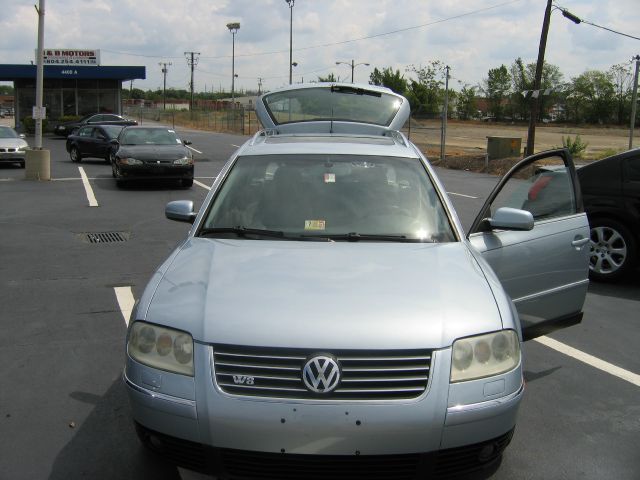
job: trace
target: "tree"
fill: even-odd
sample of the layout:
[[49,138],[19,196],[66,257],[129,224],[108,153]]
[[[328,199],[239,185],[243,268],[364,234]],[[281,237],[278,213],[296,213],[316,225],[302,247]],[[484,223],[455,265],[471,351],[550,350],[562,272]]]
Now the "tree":
[[412,107],[412,110],[423,114],[437,115],[440,113],[444,92],[443,88],[444,82],[442,79],[443,71],[443,64],[438,60],[430,62],[426,67],[422,66],[418,67],[411,65],[407,70],[413,73],[417,76],[417,80],[411,80],[406,95]]
[[337,82],[337,78],[336,78],[334,73],[330,73],[329,75],[325,77],[319,76],[317,81],[320,82]]
[[0,85],[0,95],[14,95],[14,89],[12,86],[6,85]]
[[[511,66],[510,69],[512,85],[511,106],[513,116],[523,120],[528,118],[535,76],[536,63],[534,62],[525,65],[521,58],[517,58]],[[539,97],[539,120],[543,119],[553,104],[557,103],[562,97],[563,75],[558,66],[544,62],[543,67]],[[545,94],[546,90],[550,93]]]
[[633,77],[630,66],[626,64],[618,64],[612,66],[608,72],[613,83],[615,90],[617,122],[619,124],[625,123],[630,113],[630,108],[627,112],[627,108],[631,106],[632,85]]
[[386,87],[399,94],[404,95],[407,89],[407,82],[399,70],[393,71],[391,67],[387,67],[380,71],[376,67],[370,75],[370,79],[369,83],[373,85],[382,86]]
[[567,97],[567,110],[570,119],[577,123],[609,123],[614,117],[614,113],[616,105],[615,88],[609,73],[593,70],[589,70],[578,76],[572,79],[569,85],[569,89]]
[[488,77],[484,82],[484,92],[487,97],[489,104],[489,110],[496,119],[502,119],[504,112],[503,102],[509,92],[511,85],[511,77],[505,65],[501,65],[500,67],[489,70]]
[[460,119],[467,120],[473,117],[476,113],[477,109],[476,94],[475,87],[470,87],[466,84],[462,89],[458,95],[457,102],[457,113]]

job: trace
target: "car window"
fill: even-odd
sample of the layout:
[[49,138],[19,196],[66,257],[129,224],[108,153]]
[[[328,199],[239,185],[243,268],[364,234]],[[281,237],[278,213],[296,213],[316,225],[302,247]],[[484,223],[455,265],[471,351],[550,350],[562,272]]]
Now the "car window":
[[174,145],[181,144],[181,143],[174,130],[155,128],[137,128],[133,129],[129,129],[123,132],[120,143],[124,145]]
[[573,214],[577,211],[576,202],[572,182],[566,166],[561,157],[550,157],[545,159],[544,165],[535,164],[527,164],[517,171],[496,197],[491,205],[491,216],[495,213],[498,208],[508,207],[530,211],[536,221]]
[[210,208],[204,224],[205,229],[243,226],[247,228],[279,230],[289,234],[312,236],[359,234],[404,236],[409,239],[429,241],[455,241],[455,236],[436,190],[419,159],[390,157],[345,155],[286,155],[282,156],[248,156],[238,158]]
[[[401,106],[402,101],[399,97],[385,93],[375,92],[362,93],[349,87],[311,88],[284,91],[266,95],[264,101],[269,114],[277,125],[293,122],[326,120],[359,122],[384,126],[390,125]],[[353,101],[356,96],[358,101]]]
[[77,135],[81,137],[91,137],[94,129],[94,127],[83,127],[79,129]]
[[102,117],[101,121],[120,121],[123,119],[116,115],[106,114],[104,115],[102,115]]
[[626,160],[626,166],[627,180],[633,182],[640,182],[640,156],[635,158],[630,158]]
[[103,115],[95,115],[91,117],[90,118],[88,121],[90,123],[98,123],[102,121],[103,121]]
[[106,134],[109,138],[114,139],[112,138],[117,138],[120,133],[124,127],[122,126],[113,125],[109,125],[107,126],[103,126],[102,129]]
[[18,134],[12,129],[8,127],[0,127],[0,138],[18,138]]

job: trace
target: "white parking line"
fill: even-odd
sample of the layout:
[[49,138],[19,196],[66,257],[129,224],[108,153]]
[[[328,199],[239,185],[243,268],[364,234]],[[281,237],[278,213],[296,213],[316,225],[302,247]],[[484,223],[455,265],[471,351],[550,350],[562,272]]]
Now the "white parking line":
[[93,191],[83,167],[78,167],[81,177],[86,193],[90,208],[91,207],[95,207],[99,206]]
[[131,287],[129,285],[125,287],[114,287],[115,294],[122,314],[126,325],[128,326],[133,307],[135,303]]
[[543,336],[534,340],[546,346],[607,373],[640,387],[640,375],[634,373],[626,370],[569,346],[549,337]]
[[231,144],[231,146],[238,148],[240,148],[240,146],[239,145]]
[[202,183],[197,180],[194,179],[194,183],[199,186],[208,190],[211,190],[211,187],[206,185],[207,184]]
[[447,192],[447,194],[452,195],[459,196],[472,199],[477,199],[478,197],[468,195],[452,192]]
[[204,153],[188,145],[185,145],[186,147],[195,152],[199,154],[200,154]]

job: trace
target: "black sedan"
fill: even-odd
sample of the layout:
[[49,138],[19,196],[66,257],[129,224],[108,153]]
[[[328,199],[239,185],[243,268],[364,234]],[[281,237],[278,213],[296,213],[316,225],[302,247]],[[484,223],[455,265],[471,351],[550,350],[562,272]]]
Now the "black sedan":
[[181,140],[174,130],[164,127],[142,127],[136,126],[124,128],[116,140],[112,141],[112,152],[111,156],[112,172],[118,186],[123,186],[126,181],[152,178],[163,179],[178,179],[183,187],[191,187],[193,183],[194,171],[194,163],[192,154],[188,146],[190,142]]
[[119,115],[102,113],[93,114],[87,115],[77,121],[65,122],[58,125],[54,128],[54,134],[62,136],[68,136],[81,126],[90,125],[120,125],[124,126],[137,125],[137,121],[123,117]]
[[112,140],[116,139],[124,127],[117,125],[100,125],[94,126],[90,125],[81,127],[75,132],[67,137],[66,145],[66,149],[69,153],[72,162],[80,162],[82,158],[89,157],[103,158],[108,164],[111,160]]
[[638,261],[640,249],[640,147],[592,163],[581,168],[577,171],[583,196],[585,210],[588,216],[591,230],[590,276],[593,280],[617,280],[634,269]]

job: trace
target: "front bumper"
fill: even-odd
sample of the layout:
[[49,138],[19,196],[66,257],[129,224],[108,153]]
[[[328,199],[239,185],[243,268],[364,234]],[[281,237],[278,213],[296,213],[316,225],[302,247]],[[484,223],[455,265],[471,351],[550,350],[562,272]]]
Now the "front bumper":
[[157,179],[192,179],[194,175],[194,165],[181,165],[175,166],[170,164],[160,163],[147,163],[144,165],[137,165],[133,166],[125,165],[118,165],[120,175],[119,179],[126,180]]
[[[222,453],[236,457],[246,455],[273,457],[293,460],[343,458],[385,458],[410,456],[420,465],[427,461],[431,464],[438,458],[458,458],[470,455],[478,461],[463,463],[472,469],[489,464],[497,458],[510,440],[523,390],[521,366],[504,375],[462,384],[449,385],[450,350],[435,351],[428,388],[423,395],[413,400],[377,402],[355,401],[299,401],[287,399],[262,399],[234,396],[221,392],[214,383],[210,347],[196,344],[195,357],[196,379],[159,371],[140,364],[128,357],[124,377],[135,420],[146,435],[169,439],[155,444],[179,445],[207,458],[219,457]],[[470,404],[459,404],[460,399],[467,398],[470,389],[489,392],[487,400]],[[208,471],[213,467],[206,462]]]
[[18,162],[22,163],[25,161],[26,153],[25,151],[21,151],[16,149],[8,149],[11,151],[1,151],[6,149],[0,149],[0,163],[18,163]]

